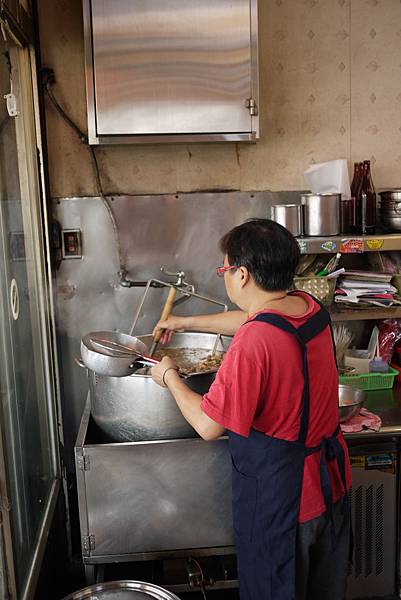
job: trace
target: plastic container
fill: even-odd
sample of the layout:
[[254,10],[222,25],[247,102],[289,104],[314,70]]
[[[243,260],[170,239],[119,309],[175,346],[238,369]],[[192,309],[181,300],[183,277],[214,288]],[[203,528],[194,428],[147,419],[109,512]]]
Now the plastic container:
[[376,357],[371,360],[369,364],[369,372],[380,373],[388,373],[389,367],[388,363],[379,357]]
[[294,286],[296,289],[305,291],[311,294],[324,304],[326,306],[331,305],[333,301],[337,278],[317,277],[294,277]]
[[369,373],[345,376],[341,375],[339,377],[339,384],[352,385],[366,391],[384,389],[390,389],[393,387],[395,378],[398,376],[399,372],[395,369],[389,366],[388,373]]

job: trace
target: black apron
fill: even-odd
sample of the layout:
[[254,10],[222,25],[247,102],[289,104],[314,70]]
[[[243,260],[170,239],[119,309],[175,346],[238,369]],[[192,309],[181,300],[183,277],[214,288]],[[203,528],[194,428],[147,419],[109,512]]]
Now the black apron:
[[259,314],[253,320],[268,323],[296,337],[302,350],[304,381],[299,435],[297,441],[288,441],[272,437],[252,428],[248,438],[228,431],[233,470],[233,515],[241,600],[295,600],[295,566],[296,540],[305,458],[310,454],[321,451],[320,470],[322,491],[328,515],[332,522],[333,544],[335,539],[332,515],[333,500],[328,468],[328,461],[337,459],[344,488],[344,510],[347,506],[345,453],[338,439],[339,424],[330,437],[324,438],[318,446],[307,448],[306,443],[309,424],[309,397],[308,342],[330,325],[330,316],[322,306],[319,311],[297,329],[282,316],[270,313]]

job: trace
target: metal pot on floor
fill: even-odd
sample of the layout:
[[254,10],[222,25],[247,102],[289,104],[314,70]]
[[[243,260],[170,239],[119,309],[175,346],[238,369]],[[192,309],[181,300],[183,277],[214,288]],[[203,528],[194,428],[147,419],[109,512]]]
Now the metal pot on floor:
[[167,590],[153,584],[137,581],[122,580],[96,584],[85,588],[71,594],[64,598],[64,600],[157,600],[180,600],[177,596]]

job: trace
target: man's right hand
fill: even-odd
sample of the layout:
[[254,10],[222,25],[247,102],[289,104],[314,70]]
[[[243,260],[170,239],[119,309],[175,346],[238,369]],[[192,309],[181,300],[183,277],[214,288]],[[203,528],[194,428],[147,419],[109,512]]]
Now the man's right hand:
[[159,321],[156,325],[152,333],[153,337],[160,328],[163,332],[160,341],[163,344],[168,344],[173,336],[174,332],[185,332],[185,323],[186,317],[182,317],[178,316],[170,315],[168,319]]

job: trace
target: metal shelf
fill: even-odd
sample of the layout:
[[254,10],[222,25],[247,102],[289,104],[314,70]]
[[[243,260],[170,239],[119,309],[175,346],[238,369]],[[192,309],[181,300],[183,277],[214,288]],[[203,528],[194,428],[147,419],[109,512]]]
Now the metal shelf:
[[401,318],[401,306],[391,308],[383,308],[361,309],[345,309],[347,308],[340,309],[336,307],[331,307],[330,309],[331,318],[333,322],[342,321],[367,320],[394,318]]
[[337,252],[352,254],[373,251],[382,251],[401,250],[401,233],[387,234],[383,233],[369,236],[353,236],[342,234],[338,236],[320,237],[301,237],[297,238],[301,250],[301,254],[327,254]]
[[[348,236],[344,234],[338,236],[320,237],[298,237],[297,240],[300,246],[301,254],[330,254],[338,252],[345,254],[357,254],[365,252],[378,251],[390,251],[401,250],[401,232],[392,234],[378,233],[376,235],[364,236]],[[333,304],[330,310],[332,322],[341,321],[372,320],[390,318],[401,318],[401,305],[394,308],[379,308],[363,309],[341,308],[337,305]]]

